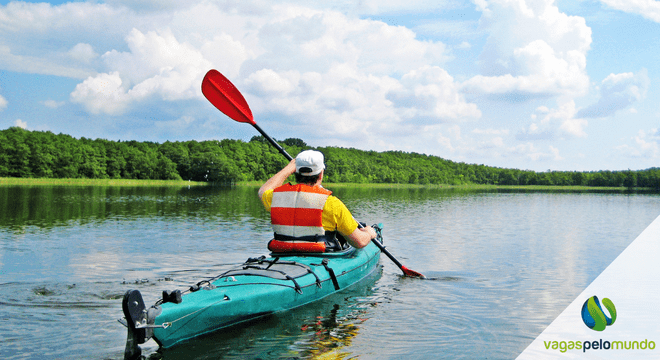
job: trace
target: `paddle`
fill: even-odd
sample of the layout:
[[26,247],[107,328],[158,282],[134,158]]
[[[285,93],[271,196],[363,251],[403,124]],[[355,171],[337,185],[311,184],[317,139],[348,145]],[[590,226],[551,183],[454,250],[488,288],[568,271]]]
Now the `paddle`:
[[260,128],[254,120],[252,113],[245,99],[239,91],[226,77],[216,70],[212,69],[205,76],[202,83],[202,92],[209,101],[219,110],[232,119],[238,122],[249,123],[256,129],[283,155],[290,161],[293,159],[280,145]]
[[[416,271],[410,269],[403,265],[384,247],[381,242],[377,241],[376,239],[372,239],[372,242],[385,254],[390,258],[395,265],[397,265],[406,276],[415,277],[426,278],[426,276]],[[358,221],[359,228],[364,226]]]
[[[246,101],[240,92],[226,77],[216,70],[209,70],[202,81],[202,93],[216,108],[235,121],[250,124],[262,134],[280,153],[286,157],[289,161],[293,159],[281,146],[261,129],[254,120],[252,113]],[[403,272],[407,276],[424,278],[425,276],[402,265],[378,240],[372,238],[372,242],[396,264]]]

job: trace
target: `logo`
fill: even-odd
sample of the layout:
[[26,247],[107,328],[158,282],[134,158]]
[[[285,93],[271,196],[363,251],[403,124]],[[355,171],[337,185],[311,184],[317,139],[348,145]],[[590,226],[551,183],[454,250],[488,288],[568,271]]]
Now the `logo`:
[[613,325],[617,317],[616,309],[612,301],[607,298],[603,298],[602,303],[609,313],[610,317],[607,316],[604,312],[597,296],[593,296],[586,300],[582,307],[581,314],[583,321],[588,328],[597,331],[603,331],[608,326]]

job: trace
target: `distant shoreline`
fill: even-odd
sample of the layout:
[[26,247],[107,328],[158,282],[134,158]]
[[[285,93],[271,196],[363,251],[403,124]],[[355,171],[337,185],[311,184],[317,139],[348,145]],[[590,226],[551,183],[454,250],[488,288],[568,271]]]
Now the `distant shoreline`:
[[[609,192],[614,191],[623,192],[632,190],[625,187],[601,187],[579,186],[537,185],[492,185],[470,184],[459,185],[437,184],[422,185],[418,184],[408,184],[374,183],[370,184],[358,183],[323,183],[327,188],[354,188],[405,189],[436,189],[459,190],[519,190],[542,191],[586,191]],[[206,182],[199,182],[183,180],[151,180],[129,179],[103,179],[67,178],[63,179],[55,178],[22,178],[0,177],[0,186],[105,186],[128,187],[153,186],[174,187],[223,185]],[[241,186],[256,187],[261,186],[262,182],[258,181],[251,181],[247,182],[237,182],[232,186]],[[653,189],[645,188],[635,188],[631,191],[650,191],[656,193]]]
[[150,180],[128,179],[97,179],[75,178],[22,178],[0,177],[0,186],[14,186],[18,185],[31,186],[169,186],[173,187],[178,186],[182,187],[187,186],[206,186],[210,183],[179,180]]

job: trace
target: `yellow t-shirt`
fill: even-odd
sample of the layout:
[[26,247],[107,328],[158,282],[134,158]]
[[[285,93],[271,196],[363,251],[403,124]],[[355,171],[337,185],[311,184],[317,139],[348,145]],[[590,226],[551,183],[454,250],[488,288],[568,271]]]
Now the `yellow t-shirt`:
[[[324,230],[329,231],[339,231],[343,236],[347,236],[357,229],[358,225],[345,205],[337,197],[330,195],[327,199],[324,205],[322,215],[322,222]],[[267,190],[263,195],[261,200],[267,211],[270,212],[274,190]]]

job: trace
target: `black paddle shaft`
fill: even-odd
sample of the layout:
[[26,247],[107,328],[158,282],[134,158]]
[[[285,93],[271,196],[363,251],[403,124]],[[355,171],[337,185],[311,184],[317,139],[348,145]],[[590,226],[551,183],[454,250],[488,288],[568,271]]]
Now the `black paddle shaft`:
[[276,149],[290,161],[293,159],[286,151],[286,150],[281,146],[264,131],[255,123],[253,124],[252,124],[255,129],[259,131]]
[[384,253],[400,268],[404,267],[377,239],[372,239],[372,242]]

